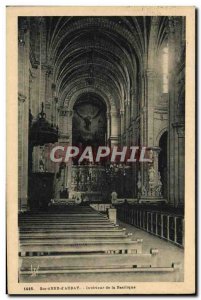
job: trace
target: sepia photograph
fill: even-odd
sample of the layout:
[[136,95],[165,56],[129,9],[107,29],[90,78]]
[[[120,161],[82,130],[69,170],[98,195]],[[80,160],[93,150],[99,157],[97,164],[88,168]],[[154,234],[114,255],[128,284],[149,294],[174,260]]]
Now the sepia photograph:
[[8,182],[7,209],[8,265],[8,293],[13,294],[86,294],[187,294],[195,292],[195,132],[194,128],[195,116],[195,7],[189,7],[101,8],[45,7],[7,7],[7,41],[8,53],[7,76],[8,102],[7,106],[8,150],[9,161],[7,170]]

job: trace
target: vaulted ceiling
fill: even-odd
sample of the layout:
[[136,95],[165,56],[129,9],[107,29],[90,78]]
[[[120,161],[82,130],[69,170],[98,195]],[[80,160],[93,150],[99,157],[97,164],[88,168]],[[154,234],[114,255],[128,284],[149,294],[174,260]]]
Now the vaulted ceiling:
[[[98,90],[112,99],[117,109],[121,108],[124,101],[130,99],[132,91],[137,88],[137,78],[147,61],[148,49],[152,19],[151,17],[45,17],[46,46],[46,56],[47,64],[53,66],[53,78],[60,103],[60,105],[64,105],[72,96],[75,92],[79,93]],[[158,35],[159,41],[164,39],[166,18],[160,18],[159,22]]]

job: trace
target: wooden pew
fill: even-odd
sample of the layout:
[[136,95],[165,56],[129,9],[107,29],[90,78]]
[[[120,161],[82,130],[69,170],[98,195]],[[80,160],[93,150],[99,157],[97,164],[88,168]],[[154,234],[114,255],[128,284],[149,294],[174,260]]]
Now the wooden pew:
[[107,217],[91,209],[85,207],[83,208],[71,209],[70,213],[62,214],[39,214],[34,215],[24,214],[19,218],[20,234],[20,255],[24,255],[33,253],[56,252],[71,252],[75,253],[79,252],[101,252],[110,253],[114,252],[129,253],[141,253],[142,249],[142,240],[132,241],[130,235],[125,234],[125,230],[120,230],[118,226],[111,223],[107,218]]
[[157,267],[157,259],[158,249],[150,249],[150,253],[144,254],[117,254],[113,255],[109,254],[99,254],[75,255],[52,255],[48,256],[46,255],[42,256],[24,257],[20,257],[20,271],[31,271],[31,268],[38,268],[39,265],[40,270],[44,269],[55,270],[74,270],[82,268],[84,269],[95,268],[115,268],[144,267]]
[[33,227],[33,226],[37,228],[38,227],[43,228],[47,226],[56,227],[54,228],[61,226],[70,226],[77,225],[84,226],[82,225],[89,226],[93,226],[112,227],[118,227],[118,225],[115,225],[112,223],[107,219],[100,220],[96,219],[91,219],[75,218],[71,219],[67,218],[53,219],[46,218],[48,219],[42,219],[42,218],[37,220],[30,218],[28,219],[20,219],[19,222],[19,226],[23,228],[29,227]]
[[72,236],[78,236],[82,235],[87,236],[106,236],[104,237],[111,236],[123,236],[127,233],[126,232],[125,228],[118,228],[114,227],[116,228],[106,229],[72,229],[74,230],[68,229],[69,230],[63,229],[53,229],[55,228],[49,229],[39,229],[35,230],[31,229],[26,229],[20,228],[20,236],[24,235],[25,236],[29,237],[30,236],[40,236],[45,237],[46,235],[55,236],[53,237],[62,236],[67,236],[65,237]]
[[174,263],[169,267],[129,267],[117,266],[113,268],[95,268],[65,269],[52,269],[54,270],[47,269],[43,269],[38,266],[35,268],[32,267],[31,270],[20,270],[19,275],[20,282],[80,282],[102,282],[111,281],[115,282],[119,282],[119,285],[126,280],[126,281],[137,282],[177,282],[182,281],[180,270],[180,264]]
[[41,221],[51,220],[53,221],[58,220],[56,221],[63,220],[67,220],[65,221],[77,219],[82,220],[95,220],[100,221],[98,220],[105,221],[109,221],[109,219],[107,217],[95,216],[76,215],[77,216],[68,215],[64,215],[66,216],[36,216],[38,217],[28,216],[21,217],[18,219],[24,221],[28,220]]
[[30,235],[26,235],[22,234],[21,236],[20,234],[20,242],[22,242],[27,240],[34,241],[32,240],[36,241],[41,242],[39,241],[51,240],[55,239],[60,240],[68,238],[68,240],[81,241],[93,241],[98,240],[104,242],[104,240],[108,240],[113,241],[111,240],[117,241],[121,241],[119,240],[125,241],[130,240],[130,236],[126,235],[116,235],[118,236],[108,235],[109,236],[99,235],[100,236],[87,234],[82,235],[80,234],[75,236],[72,234],[68,236],[64,235],[66,234],[58,235],[56,237],[56,234],[52,235]]
[[24,221],[24,220],[19,222],[20,225],[24,226],[32,224],[35,225],[45,225],[64,224],[62,225],[67,224],[65,225],[72,224],[81,224],[79,225],[85,224],[89,224],[96,225],[94,224],[103,225],[111,225],[115,226],[108,221],[98,220],[77,220],[73,219],[75,220],[58,220],[51,221],[53,220],[42,221],[28,220]]
[[35,235],[30,233],[29,235],[20,234],[20,242],[26,241],[43,242],[56,239],[59,241],[65,240],[67,239],[72,242],[75,241],[82,241],[86,242],[91,241],[100,241],[104,242],[105,239],[117,241],[130,241],[132,236],[127,234],[114,236],[112,234],[109,236],[105,236],[104,234],[97,236],[98,235],[84,234],[80,234],[76,236],[73,235],[73,233],[67,237],[65,233],[61,235],[53,234],[49,234]]
[[49,240],[45,242],[42,241],[36,242],[30,240],[26,241],[21,241],[20,246],[20,251],[21,255],[25,253],[31,253],[36,252],[34,253],[49,252],[47,253],[54,252],[60,252],[67,253],[69,252],[74,253],[79,252],[77,253],[86,252],[97,252],[120,251],[123,253],[142,253],[142,240],[140,239],[133,241],[110,241],[106,240],[104,243],[98,240],[93,242],[89,240],[87,243],[80,241],[79,242],[75,240],[72,242],[67,239],[61,241],[55,240]]
[[54,222],[52,223],[59,222],[73,222],[77,221],[82,222],[92,222],[109,223],[111,222],[107,219],[87,218],[79,218],[75,217],[77,218],[66,218],[50,219],[52,218],[36,219],[38,220],[31,218],[25,219],[21,219],[20,218],[19,223],[33,222],[40,223],[44,222],[42,223]]
[[84,229],[82,230],[93,229],[103,229],[103,228],[107,230],[107,229],[111,229],[116,228],[112,225],[104,226],[100,225],[96,225],[92,224],[80,225],[75,224],[63,225],[55,224],[57,225],[27,225],[22,227],[21,231],[40,230],[52,229],[57,230],[57,229],[70,230],[77,230]]

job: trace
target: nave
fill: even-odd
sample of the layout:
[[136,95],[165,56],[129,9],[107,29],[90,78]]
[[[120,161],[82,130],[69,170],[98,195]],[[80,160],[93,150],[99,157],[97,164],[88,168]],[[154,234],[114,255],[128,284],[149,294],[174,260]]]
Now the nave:
[[46,212],[34,213],[24,213],[19,215],[20,243],[19,255],[20,261],[19,282],[83,282],[114,281],[122,282],[159,281],[182,281],[182,268],[183,250],[177,247],[150,235],[143,231],[119,221],[116,224],[109,219],[107,214],[101,213],[88,206],[68,206],[64,207],[51,207]]

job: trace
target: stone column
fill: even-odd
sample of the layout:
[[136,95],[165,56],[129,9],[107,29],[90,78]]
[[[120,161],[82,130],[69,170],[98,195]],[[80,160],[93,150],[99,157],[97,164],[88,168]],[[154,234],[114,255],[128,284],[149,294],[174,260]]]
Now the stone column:
[[157,66],[157,50],[159,22],[159,17],[155,16],[154,15],[151,19],[150,40],[149,38],[148,56],[147,65],[145,69],[145,74],[146,80],[145,84],[146,94],[145,103],[146,111],[145,116],[146,114],[147,124],[146,128],[147,132],[146,134],[147,136],[145,141],[144,139],[144,145],[148,147],[149,146],[150,147],[154,146],[154,113],[155,105],[159,96],[159,92],[157,88],[158,81]]
[[[26,119],[27,119],[26,112],[26,97],[20,94],[18,96],[18,166],[19,164],[18,171],[18,187],[19,207],[19,211],[26,211],[28,208],[28,137],[26,133],[27,130],[28,132],[28,125]],[[26,128],[24,126],[25,124]]]
[[[65,147],[73,145],[72,144],[72,111],[69,111],[68,108],[64,107],[61,107],[59,111],[59,129],[60,135],[59,144]],[[66,165],[65,174],[65,178],[64,187],[69,189],[71,185],[71,171],[72,161],[69,161]]]
[[29,68],[30,37],[28,20],[25,18],[20,18],[19,30],[18,56],[18,114],[19,112],[18,119],[19,122],[18,127],[18,131],[19,135],[18,140],[18,174],[19,178],[18,187],[19,211],[25,211],[29,209],[28,204],[28,140],[29,118],[29,87],[30,83],[29,81],[30,77]]
[[122,136],[123,138],[124,128],[124,112],[122,109],[120,112],[120,133],[121,141],[120,142],[122,147],[123,145],[123,140]]
[[[158,95],[157,85],[158,79],[156,64],[157,58],[156,60],[157,51],[156,47],[157,43],[157,36],[159,21],[159,17],[152,17],[151,19],[150,42],[148,52],[148,60],[145,56],[145,62],[144,69],[141,75],[142,81],[142,91],[143,91],[140,110],[140,141],[141,145],[154,149],[154,112],[156,100],[159,96]],[[152,171],[147,163],[140,163],[141,181],[141,185],[142,189],[141,193],[143,197],[153,196],[154,194],[152,184],[149,179],[149,175]],[[153,166],[152,165],[155,174],[154,185],[154,190],[156,187],[156,183],[158,179],[158,175],[157,162],[155,162]]]
[[119,120],[120,122],[119,114],[117,112],[113,111],[112,113],[111,111],[111,134],[110,138],[111,146],[118,145],[119,139],[118,140],[119,134],[120,125],[119,122],[120,124]]
[[111,113],[107,112],[107,117],[106,115],[107,119],[107,144],[109,140],[110,139],[111,131],[111,119],[110,114]]
[[179,192],[178,193],[179,197],[178,198],[178,206],[183,206],[184,204],[184,184],[185,172],[185,148],[184,129],[184,124],[182,123],[178,123],[176,128],[178,136],[178,175],[179,179],[178,184],[179,182],[178,188]]
[[[137,177],[139,169],[139,162],[136,161],[136,162],[132,164],[132,186],[133,196],[131,197],[137,198],[137,191],[138,193],[137,186],[137,182],[138,178]],[[132,121],[132,139],[131,146],[137,146],[139,147],[138,141],[139,133],[139,118],[136,118],[136,119]]]
[[181,199],[183,193],[180,187],[182,185],[183,179],[180,178],[180,172],[182,161],[184,161],[184,154],[181,153],[184,148],[184,144],[182,147],[182,137],[178,137],[178,129],[183,126],[178,126],[178,106],[179,94],[178,96],[179,79],[181,76],[181,72],[183,72],[181,66],[185,63],[181,59],[182,42],[180,36],[180,27],[177,18],[173,17],[169,17],[169,38],[168,42],[169,48],[169,116],[168,139],[168,198],[170,205],[174,206],[178,206]]
[[154,70],[153,69],[149,69],[146,71],[147,81],[147,87],[148,93],[147,98],[148,96],[145,114],[147,121],[146,134],[147,138],[145,142],[145,145],[148,146],[153,146],[154,144],[154,107],[156,95],[155,91],[156,87],[156,74]]

